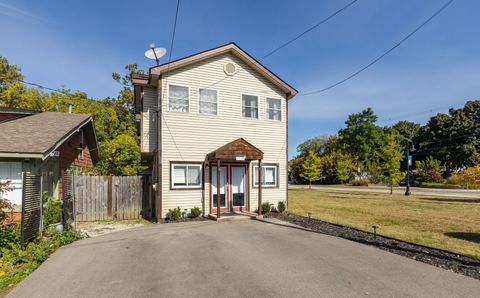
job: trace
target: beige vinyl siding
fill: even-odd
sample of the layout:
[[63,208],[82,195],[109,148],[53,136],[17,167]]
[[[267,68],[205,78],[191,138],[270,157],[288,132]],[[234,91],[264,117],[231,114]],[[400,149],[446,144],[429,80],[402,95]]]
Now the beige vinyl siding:
[[[167,88],[165,94],[168,99],[168,84],[189,87],[189,113],[169,112],[166,98],[162,99],[163,118],[162,123],[162,188],[163,204],[162,217],[170,209],[179,206],[182,210],[197,207],[205,208],[205,214],[209,212],[210,201],[209,168],[204,168],[205,190],[170,190],[170,161],[204,162],[206,155],[229,142],[239,138],[243,138],[264,152],[264,163],[279,163],[279,179],[277,188],[263,188],[263,202],[268,201],[276,205],[279,200],[286,201],[286,189],[287,185],[286,176],[287,167],[286,162],[286,95],[264,78],[232,54],[225,54],[171,72],[165,75],[162,80],[163,88]],[[200,114],[198,110],[198,88],[209,88],[218,91],[218,115],[210,115]],[[242,118],[242,94],[258,96],[259,115],[258,119]],[[266,119],[265,106],[267,97],[281,99],[281,106],[282,112],[281,121],[274,121]],[[254,211],[257,207],[258,197],[258,190],[252,187],[252,164],[250,164],[250,178],[247,184],[250,188],[250,210]],[[224,66],[226,62],[233,62],[241,71],[230,77],[223,72]],[[217,82],[213,87],[207,87]]]
[[145,87],[144,89],[143,102],[142,119],[141,152],[152,152],[156,149],[157,139],[157,129],[156,114],[158,97],[157,96],[157,89]]

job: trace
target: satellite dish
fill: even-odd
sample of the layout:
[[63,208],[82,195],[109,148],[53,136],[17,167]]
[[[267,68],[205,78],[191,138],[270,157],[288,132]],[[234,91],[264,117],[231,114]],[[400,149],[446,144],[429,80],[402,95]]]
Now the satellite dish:
[[150,49],[145,52],[145,57],[152,60],[156,60],[158,66],[160,58],[164,56],[166,53],[166,49],[164,48],[156,48],[154,44],[150,44]]

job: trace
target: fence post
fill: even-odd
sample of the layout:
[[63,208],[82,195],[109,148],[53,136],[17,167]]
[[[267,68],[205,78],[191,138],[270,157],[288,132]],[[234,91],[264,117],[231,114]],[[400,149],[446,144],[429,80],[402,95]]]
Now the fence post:
[[[43,228],[43,175],[41,175],[40,178],[40,215],[39,233],[40,236],[42,236]],[[22,203],[22,207],[23,209],[23,205]]]
[[21,221],[21,231],[20,242],[21,246],[24,246],[24,225],[25,207],[25,190],[26,186],[25,179],[25,172],[22,172],[22,202]]
[[75,188],[75,176],[72,172],[72,195],[73,215],[72,213],[73,221],[73,227],[75,231],[76,229],[76,220],[77,216],[76,211],[76,205]]

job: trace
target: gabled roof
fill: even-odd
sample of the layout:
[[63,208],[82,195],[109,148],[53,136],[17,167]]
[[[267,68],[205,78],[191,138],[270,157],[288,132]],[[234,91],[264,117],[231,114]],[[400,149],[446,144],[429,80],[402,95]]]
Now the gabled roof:
[[[195,63],[220,55],[227,53],[231,53],[240,59],[280,89],[287,94],[287,98],[289,99],[295,96],[298,92],[297,90],[284,81],[279,77],[233,42],[208,50],[183,58],[176,60],[150,68],[150,75],[160,75],[165,73],[193,63]],[[145,82],[144,78],[136,77],[140,81]]]
[[38,158],[45,159],[76,132],[81,128],[85,127],[87,140],[92,157],[92,161],[96,162],[99,158],[95,133],[91,116],[87,114],[77,114],[54,112],[45,112],[17,119],[0,124],[0,157],[27,158]]
[[222,146],[214,151],[206,155],[208,160],[235,160],[238,158],[243,158],[246,160],[258,160],[263,159],[263,152],[259,149],[248,142],[244,138],[239,138]]
[[0,113],[18,114],[27,115],[32,115],[38,113],[38,111],[31,110],[18,108],[6,107],[0,106]]

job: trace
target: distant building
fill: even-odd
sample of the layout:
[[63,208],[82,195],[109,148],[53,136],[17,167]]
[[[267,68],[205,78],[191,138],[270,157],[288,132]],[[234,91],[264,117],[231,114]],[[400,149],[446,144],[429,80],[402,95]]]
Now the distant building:
[[5,193],[5,197],[15,204],[21,204],[22,190],[22,172],[36,173],[43,175],[43,190],[57,197],[61,191],[62,184],[61,173],[72,167],[88,168],[93,166],[99,159],[98,147],[92,119],[90,115],[50,112],[41,113],[23,114],[15,119],[0,123],[0,177],[1,181],[10,180],[15,190]]

